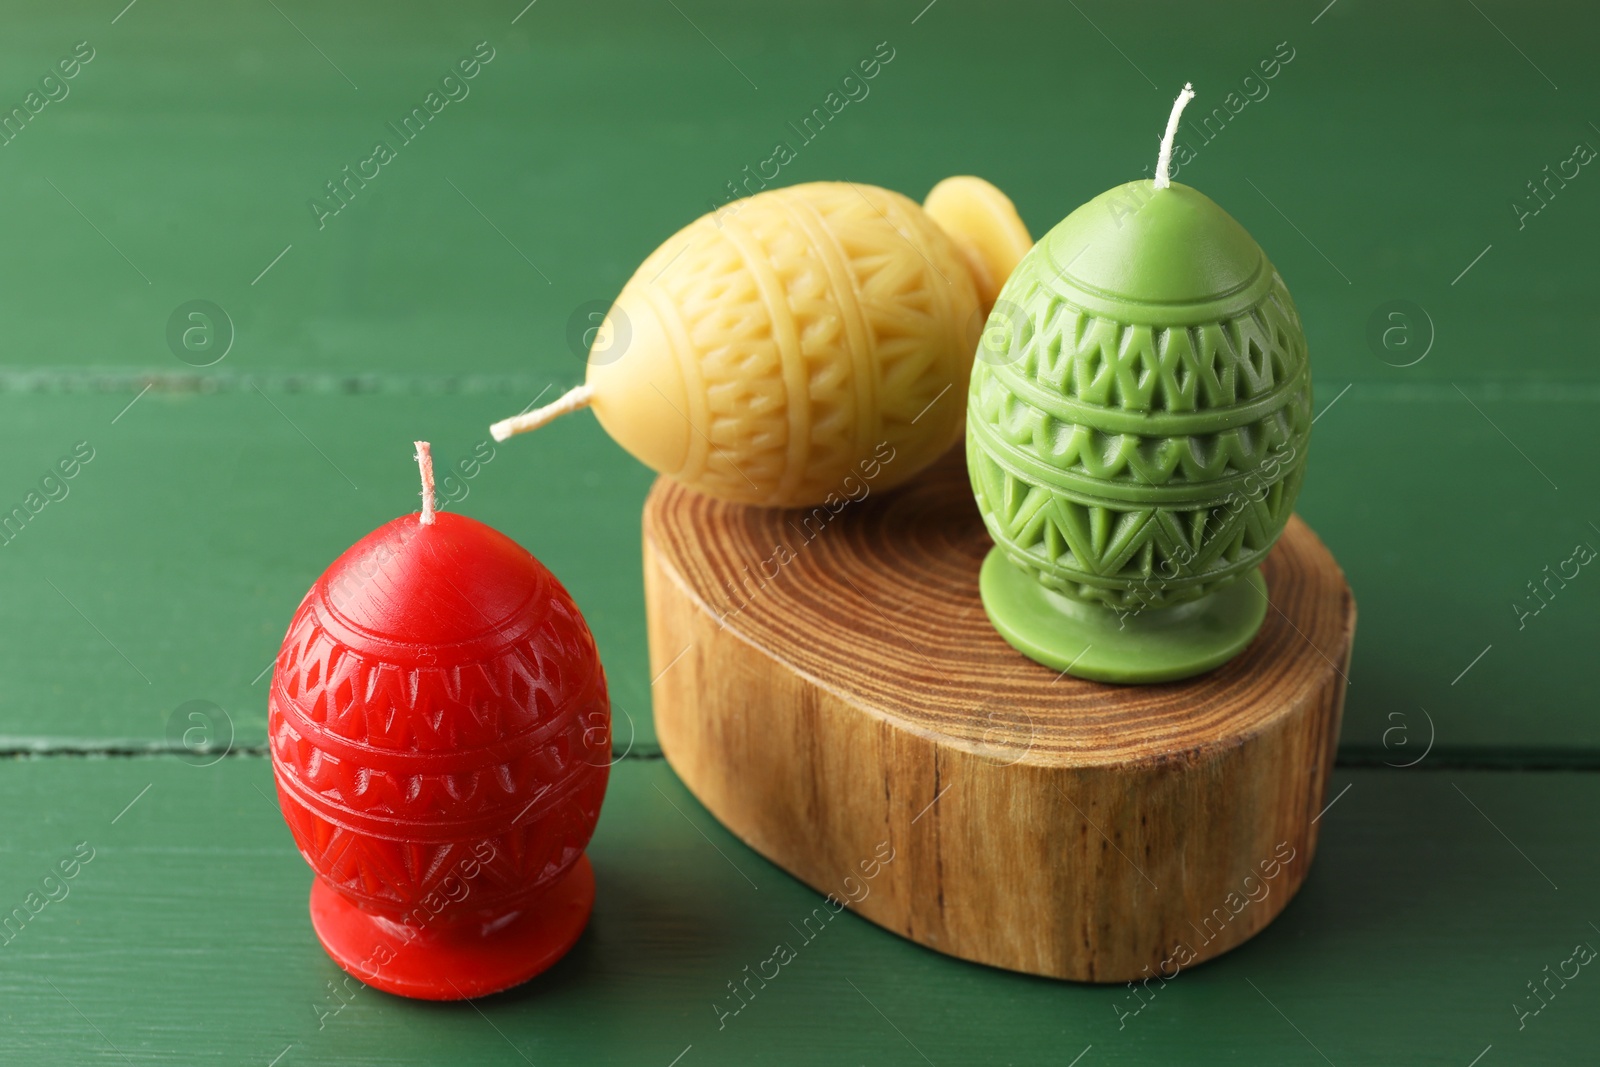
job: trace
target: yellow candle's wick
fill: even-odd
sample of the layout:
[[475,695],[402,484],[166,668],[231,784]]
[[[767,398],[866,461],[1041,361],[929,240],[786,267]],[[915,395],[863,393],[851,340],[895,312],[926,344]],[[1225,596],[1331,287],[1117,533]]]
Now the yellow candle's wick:
[[590,406],[593,400],[594,391],[592,386],[585,384],[572,389],[551,404],[492,424],[490,428],[491,434],[496,441],[505,441],[511,436],[535,430],[563,415]]
[[1156,189],[1168,188],[1171,183],[1169,172],[1174,139],[1184,107],[1195,95],[1191,83],[1186,83],[1176,100],[1171,111],[1160,146],[1154,185]]

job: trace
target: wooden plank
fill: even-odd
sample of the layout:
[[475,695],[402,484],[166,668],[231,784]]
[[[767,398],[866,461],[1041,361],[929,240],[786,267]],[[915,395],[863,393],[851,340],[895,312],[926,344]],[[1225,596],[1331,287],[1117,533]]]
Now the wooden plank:
[[165,741],[173,711],[191,699],[211,701],[228,712],[240,745],[264,743],[266,676],[294,609],[313,580],[339,553],[372,528],[420,506],[412,441],[432,439],[442,499],[518,539],[557,573],[586,612],[609,671],[620,744],[651,748],[638,518],[650,475],[607,441],[592,420],[571,420],[521,448],[491,444],[486,428],[494,414],[532,400],[501,394],[294,394],[268,385],[266,392],[250,388],[214,395],[152,391],[119,416],[133,394],[0,396],[0,444],[12,459],[0,481],[1,511],[19,503],[77,442],[88,441],[94,457],[66,482],[67,496],[47,504],[0,548],[0,569],[14,610],[1,623],[0,747],[49,747],[61,744],[138,745]]
[[[89,442],[95,458],[0,551],[6,594],[27,610],[0,615],[0,741],[6,746],[158,743],[179,703],[204,698],[228,710],[240,744],[261,744],[266,726],[265,669],[307,584],[356,537],[417,504],[410,440],[429,436],[445,465],[471,458],[495,413],[520,408],[542,390],[437,392],[382,381],[365,394],[290,392],[288,379],[233,380],[214,395],[155,388],[127,409],[138,392],[0,392],[0,444],[12,460],[0,478],[0,513],[18,505],[78,442]],[[1600,587],[1584,570],[1519,629],[1514,601],[1536,606],[1525,585],[1567,561],[1576,542],[1600,543],[1580,511],[1565,506],[1600,492],[1600,472],[1558,444],[1558,428],[1589,419],[1600,399],[1562,402],[1563,419],[1546,421],[1540,395],[1471,392],[1479,412],[1453,389],[1399,390],[1357,386],[1320,419],[1301,511],[1341,562],[1361,607],[1344,731],[1345,752],[1402,764],[1421,754],[1431,733],[1441,753],[1534,752],[1548,758],[1589,758],[1600,743],[1588,706],[1587,646]],[[651,474],[610,443],[586,415],[494,448],[475,478],[458,478],[461,508],[519,538],[569,584],[597,635],[619,708],[618,744],[653,753],[638,522]],[[1451,456],[1428,472],[1389,463],[1396,440],[1417,453]],[[1563,488],[1555,492],[1493,427],[1505,429]],[[1318,398],[1337,396],[1339,387],[1317,381]]]
[[[1165,4],[1158,19],[1134,10],[1014,3],[997,7],[840,0],[775,11],[701,0],[681,10],[641,0],[597,10],[473,0],[441,13],[415,0],[383,8],[237,9],[188,0],[97,16],[33,0],[15,5],[0,56],[15,73],[8,108],[76,42],[88,38],[97,56],[7,147],[0,196],[9,209],[0,272],[9,305],[5,365],[182,368],[165,349],[164,325],[179,303],[205,297],[229,309],[241,334],[229,367],[435,372],[447,367],[502,371],[567,366],[566,323],[586,301],[609,299],[654,245],[769,164],[780,139],[795,151],[778,182],[850,177],[921,195],[947,174],[978,171],[1011,193],[1036,233],[1097,192],[1147,170],[1167,106],[1185,79],[1201,90],[1182,140],[1195,154],[1177,173],[1233,211],[1270,251],[1304,310],[1318,372],[1340,379],[1595,379],[1600,370],[1586,357],[1586,236],[1600,220],[1600,202],[1574,182],[1522,225],[1508,205],[1594,131],[1564,100],[1593,98],[1600,83],[1574,12],[1517,27],[1515,48],[1478,15],[1442,48],[1437,27],[1458,12],[1438,3],[1383,17],[1350,4],[1309,14],[1256,0],[1219,19],[1205,8]],[[360,162],[479,40],[497,50],[469,87],[320,227],[308,203]],[[1447,348],[1405,373],[1385,366],[1366,348],[1365,325],[1382,304],[1401,297],[1427,307]],[[892,58],[869,82],[842,83],[881,43]],[[816,108],[840,110],[812,135],[796,131]]]
[[[83,440],[96,456],[0,550],[0,577],[16,610],[0,618],[0,747],[161,743],[174,710],[189,699],[211,700],[230,713],[241,745],[265,740],[264,677],[295,604],[321,569],[364,532],[417,505],[410,441],[430,437],[444,466],[473,456],[493,416],[526,405],[550,380],[512,393],[507,385],[376,380],[363,394],[282,377],[228,380],[211,393],[154,388],[132,404],[139,390],[0,393],[0,445],[11,460],[0,477],[0,514],[19,504]],[[1600,544],[1577,502],[1600,493],[1600,472],[1561,442],[1565,427],[1593,421],[1600,395],[1562,399],[1552,420],[1544,392],[1468,389],[1473,404],[1448,385],[1409,389],[1356,385],[1319,418],[1301,511],[1334,553],[1354,588],[1360,612],[1343,735],[1346,755],[1403,764],[1420,755],[1432,735],[1439,754],[1592,760],[1600,741],[1589,707],[1588,646],[1600,587],[1584,568],[1520,629],[1513,602],[1534,606],[1526,584],[1562,566],[1577,542]],[[522,540],[568,583],[597,635],[618,706],[618,746],[652,753],[638,518],[652,476],[606,438],[588,416],[577,416],[500,446],[474,479],[458,479],[462,509]],[[1396,447],[1439,458],[1422,469],[1391,462]],[[1495,427],[1510,435],[1562,488],[1554,491]],[[1319,403],[1332,403],[1343,385],[1318,379]]]
[[[1584,942],[1600,946],[1591,911],[1600,876],[1593,852],[1573,846],[1600,833],[1600,777],[1560,773],[1354,771],[1338,774],[1311,878],[1277,922],[1233,953],[1140,991],[1052,982],[956,961],[893,936],[848,913],[827,920],[824,900],[767,864],[714,823],[658,760],[619,763],[593,849],[600,898],[591,928],[568,959],[528,987],[472,1005],[420,1004],[337,986],[338,972],[314,942],[305,908],[310,875],[279,820],[266,759],[233,757],[205,769],[162,758],[12,760],[0,768],[0,796],[11,815],[0,832],[0,907],[27,907],[29,893],[55,893],[0,951],[0,1054],[7,1063],[258,1063],[286,1067],[460,1063],[711,1064],[734,1063],[1072,1063],[1324,1063],[1398,1062],[1463,1067],[1493,1044],[1483,1062],[1581,1063],[1591,1054],[1600,984],[1586,967],[1520,1028],[1512,1004],[1537,1005],[1528,992]],[[83,841],[94,857],[60,885],[43,879]],[[736,1001],[727,984],[745,982],[747,966],[770,976]],[[783,943],[795,951],[787,965],[764,964]]]
[[[1298,508],[1338,558],[1356,594],[1360,611],[1343,738],[1345,752],[1401,765],[1419,757],[1431,737],[1439,754],[1496,752],[1519,758],[1595,757],[1600,741],[1584,676],[1592,653],[1600,586],[1583,560],[1600,558],[1600,518],[1581,504],[1600,489],[1600,478],[1570,445],[1571,428],[1588,422],[1592,399],[1559,396],[1541,386],[1504,390],[1474,386],[1371,387],[1358,383],[1318,420],[1313,436],[1308,480]],[[1319,406],[1332,402],[1337,391],[1318,383]]]
[[[979,171],[1009,192],[1036,233],[1106,186],[1139,172],[1180,76],[1202,87],[1195,123],[1264,62],[1277,72],[1237,114],[1192,127],[1198,155],[1178,172],[1237,214],[1289,278],[1310,336],[1322,405],[1302,509],[1348,571],[1363,611],[1345,729],[1346,752],[1402,761],[1382,741],[1429,708],[1441,752],[1593,760],[1600,737],[1585,704],[1590,585],[1578,580],[1523,630],[1512,605],[1590,529],[1583,508],[1599,476],[1567,439],[1597,402],[1597,363],[1588,356],[1588,243],[1600,206],[1577,182],[1522,221],[1507,203],[1591,130],[1555,100],[1595,94],[1600,78],[1568,16],[1529,24],[1513,49],[1486,23],[1441,49],[1436,26],[1457,16],[1426,6],[1384,19],[1339,4],[1310,19],[1258,2],[1225,21],[1192,6],[1143,14],[1018,4],[999,9],[844,2],[760,14],[703,0],[682,12],[642,1],[598,16],[578,6],[507,11],[488,0],[453,6],[448,20],[414,0],[384,10],[236,11],[193,0],[133,7],[99,23],[40,0],[17,7],[0,50],[9,70],[43,72],[85,38],[97,55],[4,150],[6,344],[0,352],[0,437],[9,449],[4,500],[15,504],[74,441],[106,441],[102,459],[7,552],[29,558],[3,587],[20,610],[0,626],[0,738],[11,744],[151,741],[181,701],[210,698],[235,716],[241,740],[258,743],[265,712],[251,685],[309,576],[410,492],[382,442],[425,432],[460,450],[481,439],[481,425],[580,375],[568,325],[618,290],[641,258],[769,154],[883,40],[895,57],[782,169],[781,182],[847,176],[919,194],[951,172]],[[579,419],[507,448],[468,505],[543,551],[590,609],[619,697],[650,744],[635,531],[648,476]],[[471,88],[321,229],[307,203],[481,39],[498,49]],[[238,336],[220,364],[196,369],[168,349],[171,313],[197,297],[223,306]],[[1406,328],[1438,342],[1417,365],[1371,347],[1366,330],[1391,300],[1418,303]],[[364,508],[339,497],[342,478],[251,391],[252,375],[358,484],[389,489]],[[47,585],[47,576],[130,656],[149,685]],[[97,436],[153,374],[163,383]],[[160,396],[178,386],[221,390],[214,396]]]

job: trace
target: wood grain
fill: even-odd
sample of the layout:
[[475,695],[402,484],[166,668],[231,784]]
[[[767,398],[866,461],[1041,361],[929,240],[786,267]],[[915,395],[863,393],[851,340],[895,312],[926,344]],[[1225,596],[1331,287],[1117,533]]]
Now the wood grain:
[[989,627],[976,590],[977,571],[989,543],[971,499],[960,454],[954,452],[914,485],[828,513],[761,510],[723,504],[659,481],[645,508],[644,550],[657,734],[667,758],[695,795],[744,842],[819,890],[846,898],[870,869],[874,886],[856,910],[894,932],[956,956],[1032,973],[1087,981],[1123,981],[1223,953],[1263,928],[1293,895],[1309,868],[1338,731],[1355,617],[1354,601],[1334,560],[1305,524],[1294,518],[1265,567],[1273,608],[1251,648],[1221,669],[1194,680],[1124,688],[1064,677],[1017,654]]

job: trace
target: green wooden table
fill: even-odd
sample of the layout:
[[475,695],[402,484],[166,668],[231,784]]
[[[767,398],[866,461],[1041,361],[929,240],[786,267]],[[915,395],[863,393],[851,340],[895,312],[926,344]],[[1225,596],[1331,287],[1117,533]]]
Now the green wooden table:
[[[1600,587],[1573,551],[1600,542],[1596,269],[1600,182],[1582,157],[1600,147],[1594,14],[1574,4],[1312,2],[1231,6],[822,2],[761,10],[715,0],[316,5],[297,0],[11,3],[0,36],[0,322],[0,512],[28,510],[1,543],[0,746],[0,912],[24,908],[0,947],[0,1063],[319,1064],[1123,1063],[1594,1063],[1600,977],[1549,980],[1581,941],[1600,946],[1600,721],[1591,683]],[[1161,122],[1185,79],[1201,92],[1181,137],[1197,154],[1178,174],[1222,203],[1267,247],[1295,293],[1311,339],[1319,413],[1302,513],[1342,561],[1362,609],[1340,759],[1312,878],[1280,919],[1250,944],[1149,994],[1032,979],[944,959],[845,914],[735,1016],[728,991],[818,900],[721,830],[678,784],[653,741],[637,521],[650,478],[583,416],[498,448],[455,506],[516,536],[561,575],[589,616],[613,682],[620,760],[592,852],[601,889],[592,928],[569,958],[526,988],[472,1005],[424,1005],[348,988],[312,938],[304,903],[310,877],[277,813],[264,751],[266,669],[303,590],[343,547],[416,501],[410,441],[427,437],[444,464],[473,453],[490,421],[582,379],[570,327],[665,236],[722,198],[883,42],[894,58],[783,170],[779,182],[848,177],[920,195],[945,175],[976,172],[1007,190],[1036,234],[1093,193],[1152,168]],[[494,58],[346,204],[326,191],[475,49]],[[206,352],[169,343],[169,320],[196,299],[226,312]],[[195,760],[179,738],[189,701],[208,701],[228,758]],[[65,459],[75,476],[40,485]]]

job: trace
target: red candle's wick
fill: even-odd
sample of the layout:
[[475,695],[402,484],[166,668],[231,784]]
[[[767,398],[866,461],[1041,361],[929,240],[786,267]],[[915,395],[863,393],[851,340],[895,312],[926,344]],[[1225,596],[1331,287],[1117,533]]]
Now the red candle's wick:
[[414,442],[417,451],[415,455],[420,470],[422,489],[422,511],[420,521],[424,526],[434,524],[435,506],[435,489],[430,444],[424,440]]

